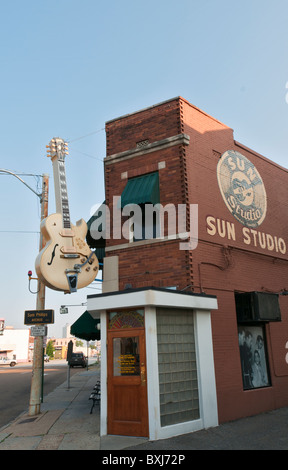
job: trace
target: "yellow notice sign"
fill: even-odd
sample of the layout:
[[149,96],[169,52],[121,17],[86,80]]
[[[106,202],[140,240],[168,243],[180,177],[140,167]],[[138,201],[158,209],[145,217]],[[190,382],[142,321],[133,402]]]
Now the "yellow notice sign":
[[128,354],[124,355],[120,355],[120,356],[118,360],[120,368],[120,371],[121,375],[137,375],[137,369],[135,360],[135,356],[131,354]]

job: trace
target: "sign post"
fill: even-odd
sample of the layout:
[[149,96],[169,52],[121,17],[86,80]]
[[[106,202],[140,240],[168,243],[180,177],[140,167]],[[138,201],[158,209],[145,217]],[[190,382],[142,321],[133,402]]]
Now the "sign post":
[[73,348],[73,343],[71,339],[68,344],[67,357],[67,363],[68,367],[67,372],[67,379],[68,389],[70,389],[70,361],[72,356]]
[[[34,341],[34,346],[33,365],[30,396],[29,407],[29,416],[34,416],[40,413],[41,394],[43,371],[43,336],[35,336]],[[48,216],[48,198],[49,176],[43,173],[41,201],[41,222]],[[45,309],[45,285],[38,280],[38,284],[36,305],[36,309],[40,311]],[[39,245],[40,251],[44,248],[46,242],[43,236],[42,232],[40,232],[40,241]],[[37,324],[43,324],[40,320]]]
[[43,356],[44,350],[43,345],[43,339],[47,334],[47,324],[54,323],[54,310],[49,310],[40,309],[36,310],[26,310],[24,314],[24,324],[30,326],[31,326],[31,334],[34,338],[34,351],[33,364],[32,379],[30,397],[29,415],[32,416],[40,413],[40,403],[43,402],[43,376],[44,360]]

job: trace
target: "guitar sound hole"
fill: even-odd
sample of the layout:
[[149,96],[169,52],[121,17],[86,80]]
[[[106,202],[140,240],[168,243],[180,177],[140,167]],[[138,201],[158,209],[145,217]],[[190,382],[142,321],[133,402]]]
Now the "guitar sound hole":
[[55,245],[51,255],[51,259],[50,262],[47,262],[48,265],[51,266],[54,258],[55,256],[56,247],[60,245],[56,244]]

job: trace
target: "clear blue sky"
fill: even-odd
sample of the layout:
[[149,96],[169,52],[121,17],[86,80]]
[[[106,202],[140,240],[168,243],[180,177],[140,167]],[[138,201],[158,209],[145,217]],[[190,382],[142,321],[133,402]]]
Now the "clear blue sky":
[[[80,218],[89,219],[91,207],[104,200],[103,161],[105,154],[105,121],[180,95],[198,107],[234,129],[235,139],[287,168],[288,118],[288,43],[288,0],[243,0],[239,2],[232,0],[113,0],[106,2],[95,0],[0,0],[0,58],[1,62],[0,111],[0,131],[1,135],[0,168],[27,174],[50,173],[49,213],[55,210],[52,165],[46,154],[46,146],[55,135],[70,141],[70,155],[66,161],[66,168],[71,217],[73,223]],[[38,198],[13,176],[0,176],[0,239],[2,266],[0,277],[0,317],[6,318],[6,325],[23,326],[24,309],[35,309],[36,296],[29,293],[27,272],[31,268],[35,274],[34,263],[38,250],[39,238],[37,233],[19,233],[39,231],[40,214]],[[56,324],[49,328],[49,335],[60,335],[62,324],[74,322],[86,307],[71,307],[68,315],[59,315],[60,304],[79,304],[86,301],[86,295],[100,291],[85,288],[70,296],[46,289],[46,308],[55,308]],[[23,179],[35,189],[41,187],[41,179],[23,175]]]

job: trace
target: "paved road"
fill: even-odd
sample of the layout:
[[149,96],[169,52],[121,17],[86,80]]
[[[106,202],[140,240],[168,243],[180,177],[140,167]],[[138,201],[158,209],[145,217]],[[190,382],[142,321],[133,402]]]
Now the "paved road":
[[[0,382],[1,386],[0,391],[0,428],[7,424],[21,413],[29,408],[32,372],[32,365],[31,364],[19,364],[14,367],[6,366],[0,366]],[[48,394],[67,379],[67,365],[66,361],[53,361],[44,364],[44,395]],[[70,375],[71,377],[81,369],[77,368],[70,368]]]

